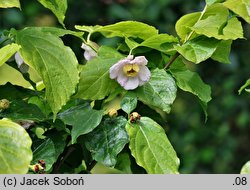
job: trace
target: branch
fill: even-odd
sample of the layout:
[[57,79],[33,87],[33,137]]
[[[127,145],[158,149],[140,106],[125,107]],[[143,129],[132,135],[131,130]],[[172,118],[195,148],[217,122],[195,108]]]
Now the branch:
[[[71,154],[75,149],[75,147],[74,146],[70,146],[66,148],[65,148],[62,154],[58,157],[56,162],[54,164],[53,169],[51,173],[55,174],[59,173],[61,167],[64,163],[66,160]],[[68,144],[71,139],[69,136],[66,140],[66,144]]]
[[177,51],[172,58],[170,60],[165,66],[164,69],[168,69],[171,65],[178,57],[180,55]]

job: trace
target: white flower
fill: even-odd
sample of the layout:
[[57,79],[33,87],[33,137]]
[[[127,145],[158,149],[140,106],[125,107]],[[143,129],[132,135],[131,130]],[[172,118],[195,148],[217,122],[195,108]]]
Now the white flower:
[[20,52],[16,52],[15,56],[15,60],[17,64],[18,67],[22,73],[27,73],[29,69],[29,66],[25,63],[23,59],[19,53]]
[[149,70],[146,66],[148,61],[145,57],[146,56],[138,56],[134,58],[133,54],[128,56],[128,57],[123,59],[119,61],[111,67],[109,71],[111,80],[112,79],[116,79],[119,84],[125,89],[128,90],[132,90],[138,87],[139,86],[141,86],[148,81],[149,81],[151,74]]
[[24,60],[23,59],[19,53],[20,52],[16,52],[15,55],[15,60],[17,64],[18,68],[20,68],[20,67],[24,62]]
[[97,56],[97,53],[89,46],[84,43],[83,42],[81,48],[85,50],[84,53],[84,58],[88,61],[92,59]]

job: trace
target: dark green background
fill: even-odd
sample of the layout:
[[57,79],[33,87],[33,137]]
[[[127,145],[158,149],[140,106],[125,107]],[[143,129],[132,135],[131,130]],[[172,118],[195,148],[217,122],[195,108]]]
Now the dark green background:
[[[243,164],[250,159],[250,95],[245,92],[241,95],[238,95],[238,90],[250,76],[250,40],[237,40],[232,47],[232,51],[230,56],[231,64],[223,64],[210,60],[193,67],[201,76],[205,82],[211,85],[213,98],[208,107],[208,121],[204,123],[204,115],[197,99],[193,96],[179,90],[177,98],[173,106],[171,114],[167,116],[167,120],[164,127],[166,128],[167,134],[181,160],[180,173],[239,173]],[[68,29],[74,29],[74,25],[85,25],[108,24],[123,20],[134,20],[141,21],[154,26],[160,30],[160,32],[175,35],[174,24],[182,15],[193,12],[202,10],[204,6],[205,0],[68,0],[68,10],[66,16],[65,24]],[[35,0],[21,0],[22,11],[15,8],[11,9],[0,9],[0,30],[13,28],[20,29],[26,26],[59,26],[55,16],[48,10],[43,7]],[[64,40],[66,44],[71,46],[80,60],[83,52],[80,49],[81,41],[72,37],[65,37]],[[250,26],[243,22],[245,34],[245,37],[250,39]]]

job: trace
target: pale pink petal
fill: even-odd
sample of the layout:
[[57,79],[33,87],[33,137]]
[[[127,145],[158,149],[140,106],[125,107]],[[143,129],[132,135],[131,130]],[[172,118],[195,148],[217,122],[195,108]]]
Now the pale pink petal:
[[18,67],[22,73],[27,73],[29,69],[29,65],[26,64],[23,59],[19,53],[20,52],[16,52],[15,56],[15,60],[17,64]]
[[20,67],[24,62],[24,60],[23,59],[19,53],[20,52],[16,52],[15,55],[15,60],[18,66],[19,69]]
[[110,75],[110,78],[113,79],[117,78],[120,73],[122,69],[122,66],[119,64],[117,63],[115,64],[111,67],[109,71]]
[[123,59],[118,62],[120,65],[121,63],[123,67],[125,64],[132,64],[131,61],[133,60],[134,56],[132,55],[128,55],[127,57]]
[[146,56],[138,56],[134,58],[135,59],[130,62],[132,64],[143,65],[147,65],[148,61],[145,57]]
[[133,60],[134,56],[132,55],[128,55],[126,59],[131,60]]
[[85,50],[84,54],[84,58],[88,61],[92,59],[97,56],[97,53],[89,46],[83,43],[82,42],[81,48]]
[[122,66],[122,68],[125,64],[129,64],[133,58],[133,57],[134,56],[131,55],[127,56],[127,57],[122,59],[115,64],[118,64]]
[[91,51],[85,51],[84,54],[84,58],[88,61],[89,61],[94,58],[97,57],[97,53],[93,50]]
[[125,87],[124,86],[129,78],[122,72],[124,71],[120,72],[117,78],[117,81],[121,86]]
[[82,43],[81,48],[85,50],[86,51],[90,51],[91,49],[89,46],[84,43]]
[[141,66],[139,67],[140,69],[138,74],[141,81],[145,82],[149,81],[151,74],[149,69],[145,66]]
[[125,90],[132,90],[138,87],[139,85],[139,78],[138,77],[134,77],[132,78],[128,78],[128,79],[124,86],[123,86]]

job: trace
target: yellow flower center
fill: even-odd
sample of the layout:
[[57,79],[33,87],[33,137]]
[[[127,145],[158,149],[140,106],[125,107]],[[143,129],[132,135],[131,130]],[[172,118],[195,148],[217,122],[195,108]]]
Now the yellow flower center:
[[138,65],[136,64],[127,64],[123,66],[123,71],[126,75],[126,76],[130,77],[134,77],[138,75],[139,70],[140,70]]

